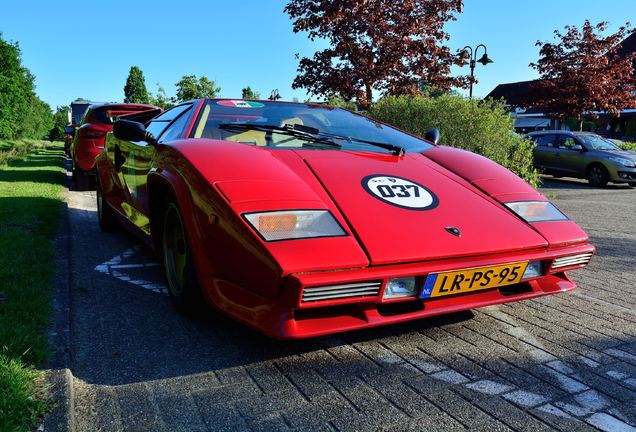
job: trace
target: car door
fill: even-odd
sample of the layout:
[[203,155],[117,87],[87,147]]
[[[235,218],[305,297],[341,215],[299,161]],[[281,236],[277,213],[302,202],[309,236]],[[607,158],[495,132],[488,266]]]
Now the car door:
[[576,177],[584,174],[587,164],[583,145],[574,136],[568,135],[561,135],[558,146],[559,151],[558,156],[560,159],[559,161],[562,171]]
[[533,137],[537,144],[533,151],[534,166],[541,171],[547,172],[555,170],[556,165],[555,160],[556,156],[555,154],[558,144],[558,136],[555,134],[548,134],[544,135],[538,135]]
[[[147,176],[152,166],[157,150],[156,146],[144,141],[133,142],[127,141],[121,141],[119,151],[122,164],[120,169],[126,194],[128,199],[122,205],[124,212],[131,222],[143,231],[149,233],[150,229],[148,213],[147,184]],[[176,106],[154,119],[147,125],[146,130],[161,144],[182,136],[184,130],[188,123],[192,109],[192,103]]]

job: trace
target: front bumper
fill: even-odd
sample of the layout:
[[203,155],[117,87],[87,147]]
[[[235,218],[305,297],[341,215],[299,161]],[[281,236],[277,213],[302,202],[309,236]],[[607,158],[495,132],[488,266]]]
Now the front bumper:
[[617,183],[636,183],[636,167],[626,167],[622,165],[613,165],[609,171],[610,173],[610,181]]
[[[584,265],[578,265],[551,270],[551,263],[555,258],[577,254],[594,253],[595,249],[592,245],[585,245],[458,259],[441,260],[421,263],[398,264],[357,269],[297,274],[292,274],[288,276],[277,299],[265,299],[248,290],[220,279],[202,278],[201,283],[206,297],[211,305],[255,329],[277,339],[299,339],[396,323],[503,303],[528,299],[573,290],[576,286],[564,272]],[[487,266],[523,261],[545,261],[543,276],[514,285],[454,296],[422,300],[415,297],[388,300],[382,299],[384,286],[389,278],[411,276],[424,277],[428,274],[457,269]],[[335,284],[344,284],[382,280],[382,287],[376,296],[360,298],[349,298],[303,303],[302,298],[303,288]]]

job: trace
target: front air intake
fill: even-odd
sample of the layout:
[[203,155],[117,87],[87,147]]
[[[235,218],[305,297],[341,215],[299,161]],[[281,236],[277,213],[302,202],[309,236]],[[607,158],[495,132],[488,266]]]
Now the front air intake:
[[312,302],[324,300],[333,300],[350,298],[376,296],[379,294],[382,282],[380,281],[367,281],[369,282],[350,283],[346,284],[330,285],[304,288],[302,298],[302,302]]
[[551,269],[557,269],[567,267],[580,265],[584,265],[588,264],[592,256],[591,252],[584,253],[556,258],[553,262]]

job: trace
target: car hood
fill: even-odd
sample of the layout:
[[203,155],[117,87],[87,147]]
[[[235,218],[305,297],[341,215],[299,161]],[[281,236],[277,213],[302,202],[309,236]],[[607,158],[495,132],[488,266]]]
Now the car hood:
[[543,247],[547,246],[547,241],[530,226],[501,205],[460,179],[451,177],[446,170],[422,154],[408,154],[401,158],[393,156],[358,152],[300,150],[296,151],[333,200],[373,264],[380,264],[487,254]]

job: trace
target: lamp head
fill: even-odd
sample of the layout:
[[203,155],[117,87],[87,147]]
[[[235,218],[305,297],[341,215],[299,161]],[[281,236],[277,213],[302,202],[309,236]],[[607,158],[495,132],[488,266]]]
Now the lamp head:
[[486,65],[490,63],[493,63],[493,60],[488,57],[487,53],[484,53],[482,57],[478,60],[476,61],[478,62],[485,66]]

